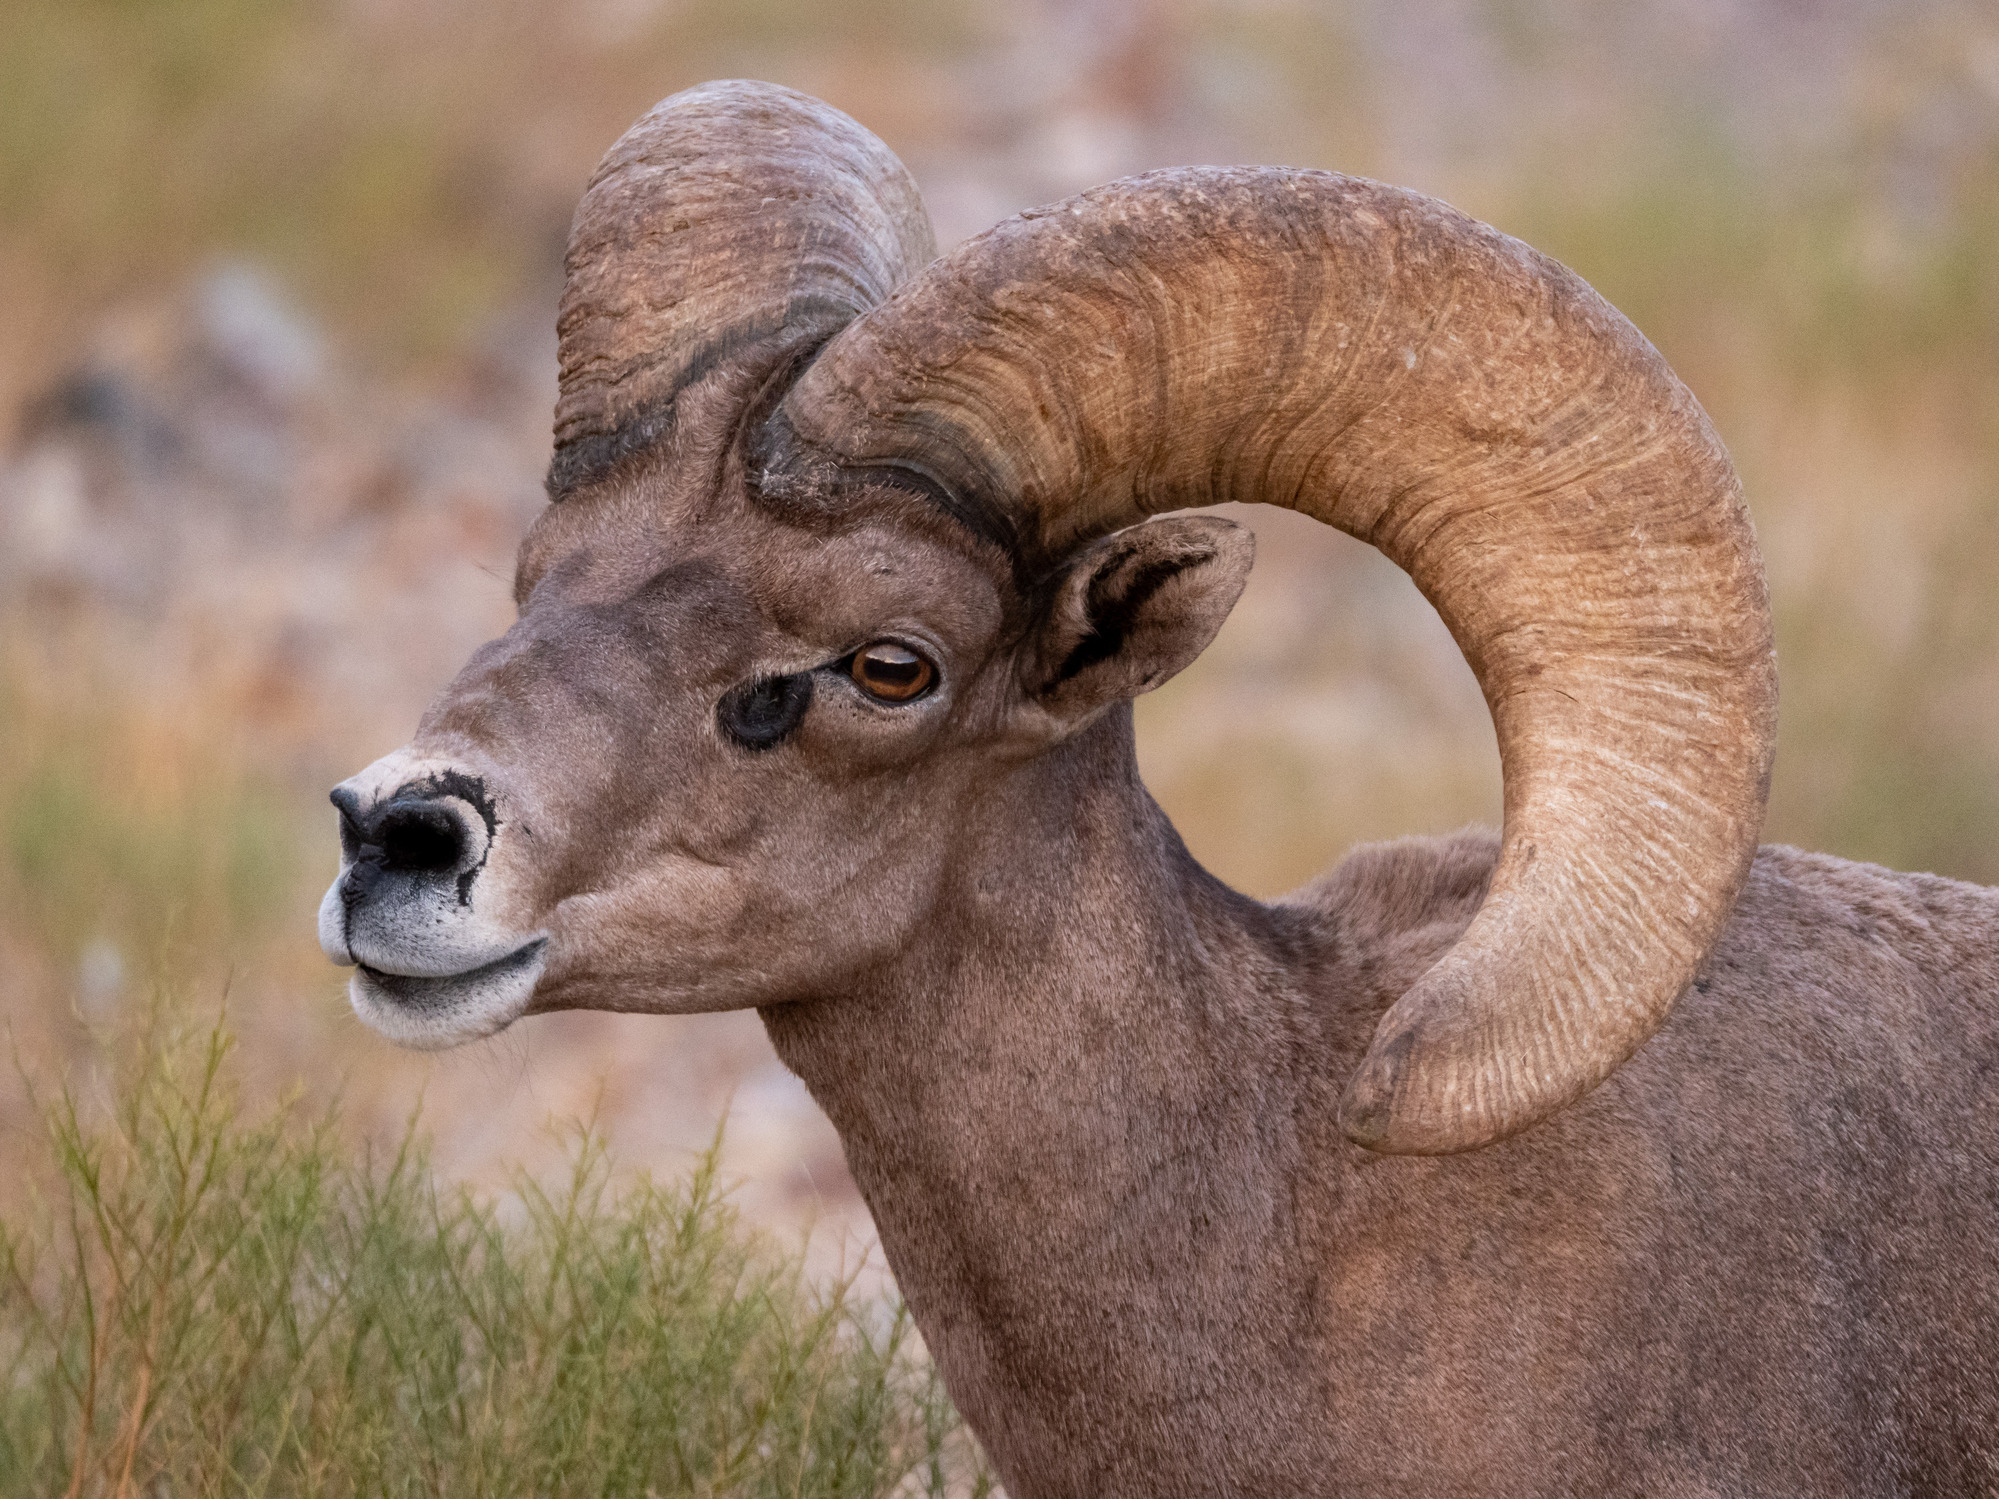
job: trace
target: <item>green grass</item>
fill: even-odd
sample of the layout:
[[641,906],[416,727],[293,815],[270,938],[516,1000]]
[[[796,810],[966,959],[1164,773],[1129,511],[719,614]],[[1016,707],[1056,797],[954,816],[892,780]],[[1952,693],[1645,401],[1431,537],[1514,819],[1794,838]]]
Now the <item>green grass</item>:
[[805,1285],[796,1261],[739,1229],[718,1185],[713,1154],[675,1185],[614,1172],[597,1138],[579,1134],[567,1180],[554,1189],[524,1178],[498,1202],[436,1185],[414,1131],[385,1159],[344,1146],[335,1119],[284,1107],[252,1118],[230,1088],[229,1037],[222,1028],[188,1031],[167,1016],[127,1044],[109,1107],[93,1112],[72,1089],[48,1106],[39,1192],[10,1192],[0,1219],[0,1493],[11,1495],[462,1495],[803,1496],[985,1494],[990,1486],[914,1341],[906,1314]]

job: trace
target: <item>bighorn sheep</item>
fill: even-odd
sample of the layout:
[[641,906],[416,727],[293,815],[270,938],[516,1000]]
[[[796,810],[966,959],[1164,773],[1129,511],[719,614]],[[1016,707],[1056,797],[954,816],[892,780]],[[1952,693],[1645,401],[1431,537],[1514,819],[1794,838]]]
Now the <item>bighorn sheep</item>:
[[[551,503],[520,551],[517,624],[477,654],[401,749],[336,790],[346,857],[320,927],[365,1020],[402,1043],[441,1047],[564,1006],[675,1013],[750,1006],[836,1124],[894,1270],[950,1388],[1015,1496],[1994,1494],[1999,1477],[1999,892],[1756,845],[1774,741],[1775,672],[1764,580],[1732,466],[1701,409],[1634,328],[1565,268],[1435,200],[1322,171],[1190,169],[1141,175],[1014,218],[938,260],[913,182],[883,145],[842,114],[780,87],[724,82],[665,100],[613,147],[582,198],[568,253]],[[1369,541],[1407,569],[1464,649],[1492,709],[1504,763],[1504,832],[1365,848],[1286,901],[1248,900],[1197,868],[1136,776],[1128,700],[1182,669],[1220,627],[1251,565],[1247,533],[1215,517],[1152,515],[1236,499],[1294,507]]]

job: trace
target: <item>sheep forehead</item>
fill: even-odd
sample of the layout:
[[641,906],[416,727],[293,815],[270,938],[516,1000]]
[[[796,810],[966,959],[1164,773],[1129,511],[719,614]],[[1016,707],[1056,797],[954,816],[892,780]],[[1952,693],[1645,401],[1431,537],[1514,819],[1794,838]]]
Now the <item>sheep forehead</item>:
[[[524,596],[544,588],[569,604],[609,605],[650,597],[679,578],[704,580],[704,591],[726,593],[779,633],[832,647],[861,632],[914,628],[945,645],[963,645],[990,635],[1001,623],[1006,570],[947,519],[925,515],[900,497],[860,497],[836,512],[777,513],[739,494],[691,496],[671,486],[637,484],[552,505],[522,546],[520,569]],[[687,615],[691,628],[725,623],[695,610]],[[742,608],[721,612],[741,619]]]

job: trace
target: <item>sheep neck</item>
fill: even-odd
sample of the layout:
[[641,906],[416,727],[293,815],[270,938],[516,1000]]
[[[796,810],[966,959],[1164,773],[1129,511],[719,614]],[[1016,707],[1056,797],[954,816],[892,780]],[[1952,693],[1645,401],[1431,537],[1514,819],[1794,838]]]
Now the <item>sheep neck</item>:
[[1340,1065],[1330,1059],[1321,1009],[1302,1000],[1322,945],[1300,913],[1260,905],[1227,889],[1197,866],[1138,779],[1127,709],[997,787],[980,809],[925,939],[849,993],[765,1012],[773,1042],[833,1119],[901,1285],[957,1399],[995,1452],[1082,1451],[1106,1401],[1181,1441],[1189,1409],[1232,1440],[1290,1417],[1309,1387],[1292,1369],[1312,1304],[1311,1287],[1292,1284],[1307,1212],[1289,1190],[1331,1118]]

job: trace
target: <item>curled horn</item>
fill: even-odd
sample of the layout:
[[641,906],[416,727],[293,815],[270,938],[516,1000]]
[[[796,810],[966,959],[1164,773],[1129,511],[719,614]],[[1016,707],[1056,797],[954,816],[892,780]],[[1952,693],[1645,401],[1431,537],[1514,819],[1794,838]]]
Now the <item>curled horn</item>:
[[1657,1028],[1718,941],[1755,852],[1775,736],[1775,674],[1766,585],[1734,471],[1705,414],[1647,341],[1581,280],[1544,256],[1436,201],[1362,180],[1304,171],[1188,169],[1133,178],[1011,220],[951,253],[837,337],[789,391],[776,417],[799,454],[841,468],[904,467],[954,491],[966,509],[1003,508],[1035,569],[1149,513],[1236,500],[1297,508],[1373,544],[1406,570],[1443,617],[1478,678],[1495,721],[1504,775],[1504,839],[1489,894],[1462,939],[1386,1012],[1342,1099],[1342,1125],[1357,1143],[1388,1153],[1446,1153],[1480,1146],[1530,1126],[1594,1088]]
[[846,116],[810,97],[765,82],[714,82],[670,96],[631,127],[603,158],[578,205],[565,260],[565,286],[558,319],[560,380],[548,491],[558,500],[671,431],[676,394],[722,360],[762,343],[807,349],[876,304],[935,253],[931,229],[915,184],[888,148]]

